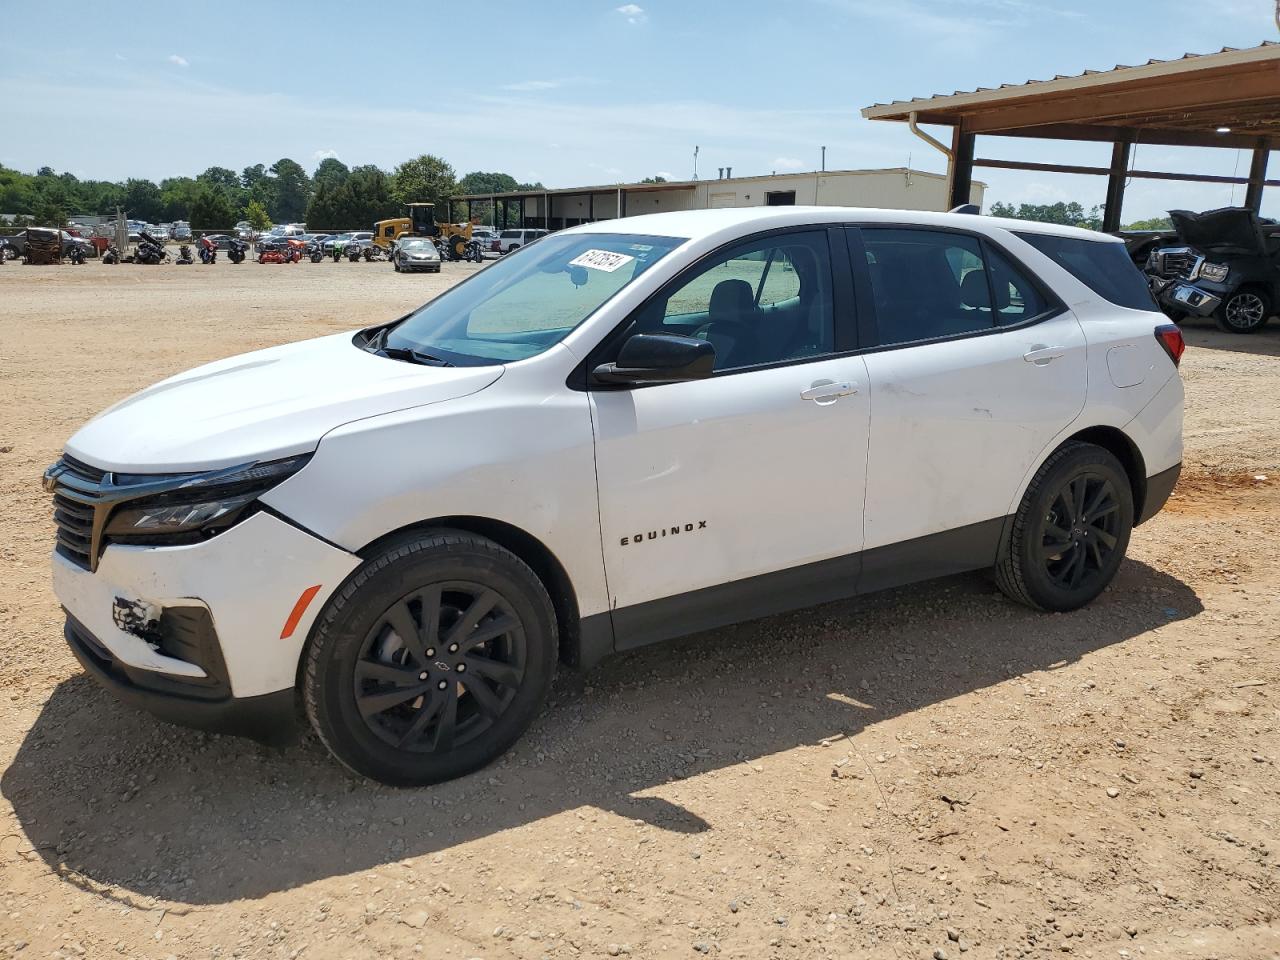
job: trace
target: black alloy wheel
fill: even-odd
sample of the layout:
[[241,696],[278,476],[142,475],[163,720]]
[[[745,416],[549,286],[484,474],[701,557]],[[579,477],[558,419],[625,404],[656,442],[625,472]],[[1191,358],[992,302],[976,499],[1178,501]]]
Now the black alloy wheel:
[[1088,585],[1089,581],[1102,575],[1109,565],[1109,560],[1118,545],[1119,503],[1112,479],[1096,473],[1080,472],[1060,487],[1043,522],[1041,532],[1041,553],[1049,579],[1064,589],[1075,590]]
[[398,749],[427,753],[463,746],[489,729],[509,707],[523,679],[527,657],[523,625],[509,603],[489,587],[466,581],[450,581],[426,586],[399,599],[377,618],[377,623],[366,636],[354,672],[354,699],[364,723],[375,735]]
[[537,575],[518,557],[488,539],[458,530],[415,532],[391,543],[366,560],[328,602],[316,622],[303,657],[302,701],[314,729],[336,758],[355,772],[391,785],[414,786],[447,780],[479,769],[510,747],[535,718],[549,691],[558,653],[557,622],[549,597]]
[[1113,453],[1097,445],[1073,441],[1063,445],[1043,463],[1032,479],[1014,516],[1009,520],[995,569],[997,584],[1006,595],[1036,609],[1063,612],[1079,608],[1098,596],[1114,578],[1126,553],[1135,513],[1132,486],[1123,466]]

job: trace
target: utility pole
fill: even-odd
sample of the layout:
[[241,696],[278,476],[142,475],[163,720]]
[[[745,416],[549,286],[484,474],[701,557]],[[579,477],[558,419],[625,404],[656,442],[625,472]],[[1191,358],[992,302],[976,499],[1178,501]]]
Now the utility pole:
[[[696,181],[698,179],[697,168],[697,160],[699,152],[699,146],[695,145],[693,155],[693,175],[692,179]],[[1276,1],[1280,4],[1280,0]]]
[[[821,171],[825,173],[825,155],[827,147],[825,145],[821,147]],[[1280,3],[1280,0],[1276,1]]]

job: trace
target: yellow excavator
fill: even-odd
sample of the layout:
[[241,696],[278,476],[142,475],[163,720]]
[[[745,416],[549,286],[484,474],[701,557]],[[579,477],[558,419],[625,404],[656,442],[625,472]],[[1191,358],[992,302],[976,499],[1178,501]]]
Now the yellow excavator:
[[472,236],[472,224],[439,223],[435,219],[435,205],[431,203],[406,203],[407,216],[380,221],[374,225],[374,244],[388,253],[393,242],[403,236],[424,237],[437,241],[438,247],[443,240],[443,250],[454,260],[465,259],[467,245]]

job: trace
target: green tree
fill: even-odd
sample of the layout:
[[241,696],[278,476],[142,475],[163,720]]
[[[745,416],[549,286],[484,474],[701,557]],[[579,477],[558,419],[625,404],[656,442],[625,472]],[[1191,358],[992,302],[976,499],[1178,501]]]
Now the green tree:
[[311,179],[297,162],[287,158],[282,158],[272,165],[270,169],[274,179],[274,206],[269,208],[274,221],[278,223],[287,223],[303,220],[312,191]]
[[186,177],[164,179],[160,185],[163,212],[162,217],[167,220],[189,220],[192,207],[202,185],[192,178]]
[[1137,231],[1168,231],[1173,229],[1172,219],[1167,216],[1135,221],[1128,225],[1123,227],[1124,230]]
[[200,189],[192,206],[190,220],[193,229],[208,231],[213,230],[224,230],[230,228],[237,219],[237,210],[232,204],[224,190],[205,184]]
[[643,183],[659,184],[668,182],[667,178],[660,175],[649,177],[647,177],[639,182]]
[[259,163],[255,165],[244,168],[241,175],[241,185],[246,189],[251,189],[260,181],[267,177],[267,172],[264,164]]
[[393,176],[394,197],[401,203],[422,202],[434,203],[440,208],[437,217],[446,215],[445,210],[447,198],[457,192],[458,186],[453,168],[445,160],[433,155],[425,154],[397,166]]
[[267,210],[265,206],[256,200],[250,200],[247,205],[245,211],[245,217],[254,228],[259,231],[268,229],[271,225],[271,221]]
[[124,186],[123,204],[127,217],[153,222],[162,218],[163,210],[163,198],[159,187],[149,180],[139,179],[128,179]]
[[991,216],[1002,217],[1081,227],[1100,231],[1102,223],[1102,208],[1096,205],[1087,212],[1079,202],[1059,202],[1052,204],[1032,204],[1024,203],[1015,208],[1013,205],[997,201],[993,203],[989,211]]
[[233,170],[219,166],[211,166],[196,177],[197,181],[221,188],[233,194],[242,188],[240,179]]
[[345,183],[351,172],[348,167],[336,158],[329,157],[320,161],[312,178],[313,187],[317,189],[324,183],[332,188],[336,188]]

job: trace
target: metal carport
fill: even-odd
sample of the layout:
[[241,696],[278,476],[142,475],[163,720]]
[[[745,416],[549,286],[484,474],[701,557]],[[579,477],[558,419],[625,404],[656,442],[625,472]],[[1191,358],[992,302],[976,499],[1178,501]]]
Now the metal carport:
[[[1238,184],[1246,185],[1245,205],[1257,211],[1261,206],[1264,187],[1280,186],[1280,180],[1266,180],[1268,156],[1280,143],[1280,44],[1268,42],[1249,49],[1226,48],[1216,54],[1187,54],[1181,58],[1035,81],[870,106],[861,111],[866,119],[904,122],[948,157],[950,207],[968,203],[974,167],[983,167],[1107,176],[1108,180],[1103,230],[1119,230],[1127,178]],[[1252,161],[1247,178],[1129,169],[1134,144],[1240,148],[1252,149]],[[1104,167],[1003,160],[974,156],[978,135],[1112,143],[1111,165]],[[920,130],[916,124],[950,125],[953,129],[949,147]]]

